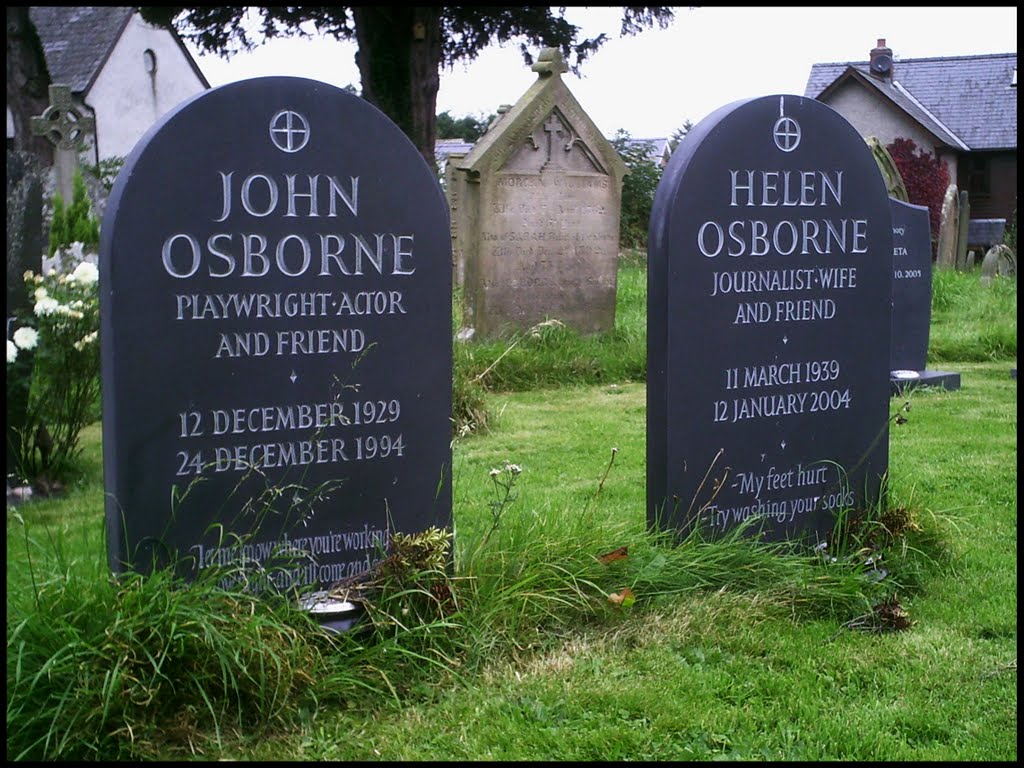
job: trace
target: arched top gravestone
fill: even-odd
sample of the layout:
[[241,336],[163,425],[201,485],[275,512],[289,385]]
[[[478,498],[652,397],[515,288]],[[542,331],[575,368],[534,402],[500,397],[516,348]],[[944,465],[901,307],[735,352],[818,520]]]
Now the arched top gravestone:
[[386,116],[366,101],[327,84],[301,78],[267,77],[233,83],[202,93],[167,115],[140,141],[117,178],[104,219],[100,258],[104,461],[110,565],[114,570],[145,569],[179,558],[186,576],[211,566],[244,563],[265,569],[286,549],[299,557],[269,576],[277,587],[323,586],[365,571],[384,554],[391,532],[450,526],[451,280],[448,209],[435,176],[415,147]]
[[768,538],[826,539],[841,509],[867,505],[878,499],[887,468],[892,254],[891,216],[886,188],[868,145],[837,112],[815,100],[776,94],[723,106],[692,129],[673,155],[656,193],[649,235],[648,322],[648,514],[652,525],[686,531],[696,527],[717,536],[748,520]]

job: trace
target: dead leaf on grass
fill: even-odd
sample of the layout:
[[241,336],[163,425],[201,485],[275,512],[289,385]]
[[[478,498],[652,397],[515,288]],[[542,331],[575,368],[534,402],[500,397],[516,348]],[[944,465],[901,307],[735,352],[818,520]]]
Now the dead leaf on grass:
[[625,559],[628,557],[627,546],[623,546],[597,557],[599,562],[606,565],[615,561]]

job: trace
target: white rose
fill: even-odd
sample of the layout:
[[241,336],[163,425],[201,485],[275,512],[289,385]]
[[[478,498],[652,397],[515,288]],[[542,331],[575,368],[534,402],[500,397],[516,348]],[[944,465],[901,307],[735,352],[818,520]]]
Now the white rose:
[[35,303],[34,312],[37,316],[42,316],[52,314],[57,311],[60,305],[58,301],[50,297],[42,297]]
[[38,343],[38,333],[34,328],[28,327],[20,327],[14,332],[13,337],[14,344],[20,349],[29,350],[35,348]]
[[94,264],[84,261],[77,265],[71,275],[71,279],[80,282],[85,285],[90,285],[98,281],[98,269]]

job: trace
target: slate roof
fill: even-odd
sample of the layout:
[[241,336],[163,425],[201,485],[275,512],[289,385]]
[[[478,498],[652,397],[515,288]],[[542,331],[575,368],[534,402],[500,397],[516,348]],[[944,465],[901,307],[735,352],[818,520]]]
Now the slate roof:
[[821,99],[847,80],[853,79],[874,90],[920,123],[944,143],[965,150],[990,150],[1017,149],[1017,90],[1015,84],[1016,52],[968,56],[895,60],[892,81],[869,75],[868,61],[824,63],[813,64],[804,93],[805,97]]
[[45,54],[51,82],[70,85],[73,93],[83,93],[92,83],[134,11],[133,7],[30,7],[30,17],[39,35]]
[[449,154],[454,152],[459,153],[466,154],[473,148],[473,143],[467,142],[460,139],[438,139],[435,143],[435,158],[438,164],[443,166]]
[[[30,18],[39,35],[44,51],[51,82],[70,85],[73,93],[84,94],[92,85],[136,9],[132,7],[82,7],[46,6],[29,8]],[[209,83],[175,31],[169,31],[205,88],[210,88]]]

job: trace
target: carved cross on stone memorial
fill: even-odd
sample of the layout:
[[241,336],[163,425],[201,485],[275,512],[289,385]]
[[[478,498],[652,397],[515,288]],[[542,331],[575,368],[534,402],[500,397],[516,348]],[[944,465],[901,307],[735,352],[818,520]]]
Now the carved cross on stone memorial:
[[560,170],[564,169],[564,164],[562,160],[564,156],[565,142],[559,141],[559,137],[565,134],[565,129],[560,119],[553,112],[544,124],[543,129],[548,135],[548,153],[547,162],[543,168],[553,170]]
[[93,117],[85,115],[73,104],[70,86],[52,83],[49,87],[50,104],[40,116],[31,117],[31,127],[33,134],[44,136],[54,145],[56,177],[56,190],[69,205],[72,198],[74,174],[78,167],[78,143],[95,130],[95,121]]

